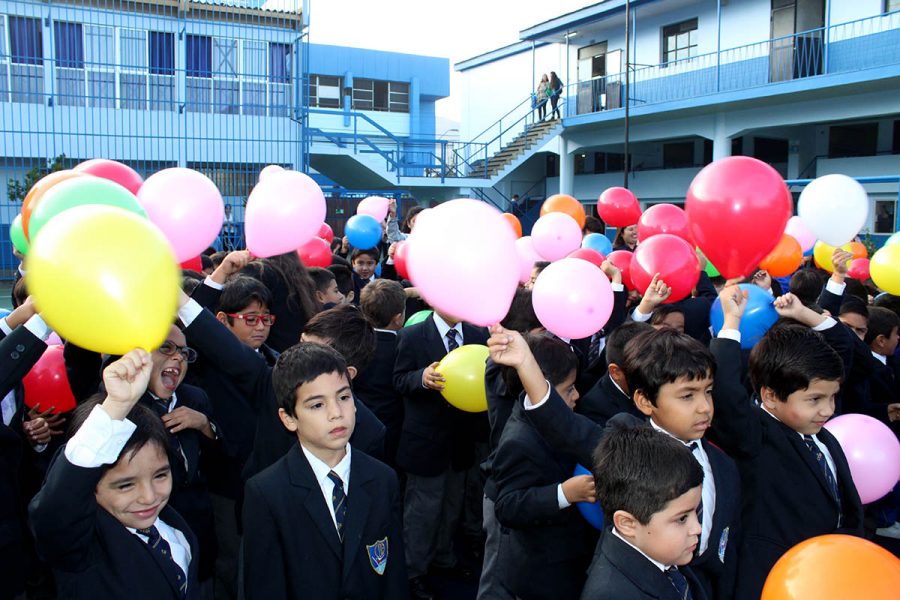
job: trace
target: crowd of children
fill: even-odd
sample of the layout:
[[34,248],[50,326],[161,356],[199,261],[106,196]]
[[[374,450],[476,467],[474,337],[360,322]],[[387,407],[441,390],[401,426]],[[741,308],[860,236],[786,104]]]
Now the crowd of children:
[[[165,343],[156,348],[103,357],[67,342],[64,349],[66,377],[79,406],[70,414],[55,415],[52,397],[25,407],[22,380],[43,353],[51,332],[27,294],[27,273],[16,286],[15,310],[0,322],[0,375],[3,419],[0,439],[0,598],[357,599],[467,597],[483,599],[758,599],[771,567],[790,547],[828,533],[900,538],[900,491],[863,507],[842,448],[824,424],[837,413],[869,414],[900,433],[899,300],[847,278],[847,253],[835,251],[832,276],[808,264],[782,284],[759,272],[746,280],[771,292],[780,319],[751,350],[742,349],[740,329],[748,294],[732,281],[711,281],[703,272],[691,297],[669,304],[671,289],[657,276],[642,297],[624,288],[621,272],[609,262],[602,264],[614,291],[614,312],[603,329],[582,340],[563,339],[545,331],[532,308],[531,287],[547,263],[536,263],[532,280],[517,291],[505,320],[488,330],[436,309],[423,321],[403,327],[408,316],[428,307],[392,265],[396,244],[410,232],[419,209],[408,212],[401,229],[392,203],[382,244],[370,251],[337,246],[331,267],[307,269],[294,253],[258,260],[245,251],[210,253],[203,273],[187,272],[177,314]],[[466,343],[487,345],[486,413],[462,412],[443,399],[439,362]],[[599,531],[579,514],[577,504],[598,503],[604,526]],[[710,329],[710,307],[718,297],[725,321],[715,336]],[[625,227],[616,242],[629,251],[637,242],[635,232]]]

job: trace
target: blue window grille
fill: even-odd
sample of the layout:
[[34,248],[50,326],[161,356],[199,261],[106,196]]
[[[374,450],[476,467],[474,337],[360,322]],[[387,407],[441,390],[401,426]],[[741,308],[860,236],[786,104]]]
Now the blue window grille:
[[186,35],[186,75],[189,77],[195,77],[212,78],[212,38],[208,36],[190,35]]
[[[175,71],[174,64],[174,33],[157,32],[151,31],[149,34],[149,73],[157,75],[174,75]],[[196,36],[188,36],[189,39]]]
[[289,83],[291,74],[291,48],[289,44],[273,42],[269,44],[269,80],[273,83]]
[[37,65],[43,65],[42,30],[39,19],[27,17],[8,16],[10,39],[10,50],[11,62],[18,64]]
[[54,21],[54,42],[56,63],[57,67],[73,69],[84,69],[84,50],[82,25],[77,23]]

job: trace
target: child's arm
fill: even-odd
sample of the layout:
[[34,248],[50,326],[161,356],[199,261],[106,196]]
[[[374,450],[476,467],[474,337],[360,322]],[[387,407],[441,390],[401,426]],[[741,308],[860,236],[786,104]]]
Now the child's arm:
[[655,309],[671,296],[672,290],[660,278],[659,273],[655,274],[643,296],[637,308],[633,311],[631,316],[634,321],[649,321]]
[[441,391],[444,386],[444,378],[434,370],[440,363],[434,362],[425,367],[420,367],[421,363],[418,352],[409,336],[401,333],[398,337],[398,344],[393,375],[394,386],[398,393],[406,397],[415,398],[427,397],[429,391]]
[[696,291],[696,298],[705,298],[712,302],[716,299],[718,295],[715,287],[712,283],[708,275],[702,270],[699,275],[699,279],[695,287]]
[[603,329],[604,335],[608,337],[617,327],[624,323],[627,317],[626,307],[627,293],[622,282],[622,275],[620,270],[614,265],[610,261],[606,260],[602,264],[601,268],[610,280],[614,295],[614,302],[612,311],[608,320]]
[[0,399],[17,386],[43,354],[47,347],[44,340],[50,335],[50,330],[38,314],[34,314],[32,310],[30,315],[21,327],[17,325],[15,329],[0,341],[0,354],[3,358],[0,362]]
[[841,358],[845,375],[849,373],[852,366],[852,360],[853,351],[851,333],[847,327],[839,326],[835,318],[820,314],[805,306],[794,295],[789,293],[777,298],[774,302],[774,306],[779,315],[784,318],[791,318],[821,333],[826,341]]
[[833,273],[823,288],[818,300],[819,306],[830,313],[835,319],[839,315],[846,285],[845,281],[848,271],[847,262],[853,258],[852,254],[837,247],[832,255]]
[[194,300],[203,307],[213,310],[217,304],[221,295],[221,291],[228,278],[240,272],[253,259],[248,250],[230,252],[207,279],[195,288],[191,295]]

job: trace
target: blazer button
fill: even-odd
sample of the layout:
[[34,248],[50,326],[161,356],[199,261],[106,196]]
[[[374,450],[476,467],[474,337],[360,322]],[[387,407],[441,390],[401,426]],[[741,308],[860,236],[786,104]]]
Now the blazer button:
[[25,350],[25,346],[21,344],[20,344],[16,346],[16,350],[19,352],[24,352]]
[[20,356],[19,352],[17,352],[13,351],[10,355],[11,358],[15,360],[20,358]]

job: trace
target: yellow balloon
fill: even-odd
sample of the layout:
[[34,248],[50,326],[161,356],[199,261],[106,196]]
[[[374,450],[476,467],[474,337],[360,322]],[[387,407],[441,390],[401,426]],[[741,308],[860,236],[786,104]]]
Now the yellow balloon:
[[875,252],[871,259],[870,266],[870,272],[872,280],[878,288],[893,295],[900,295],[900,244],[885,246]]
[[464,411],[475,413],[487,411],[487,405],[484,378],[486,363],[489,353],[487,346],[470,344],[461,346],[447,354],[435,370],[445,378],[442,394],[451,405]]
[[101,353],[120,355],[138,347],[152,352],[164,342],[173,322],[177,308],[180,274],[173,252],[161,231],[147,219],[120,208],[98,205],[87,205],[69,209],[50,220],[33,240],[26,263],[29,290],[43,318],[62,337],[86,349]]
[[[833,254],[836,248],[820,240],[815,243],[813,253],[815,264],[830,273],[834,271],[832,259]],[[853,248],[850,242],[841,246],[841,249],[853,254]],[[852,261],[848,261],[848,265]]]

